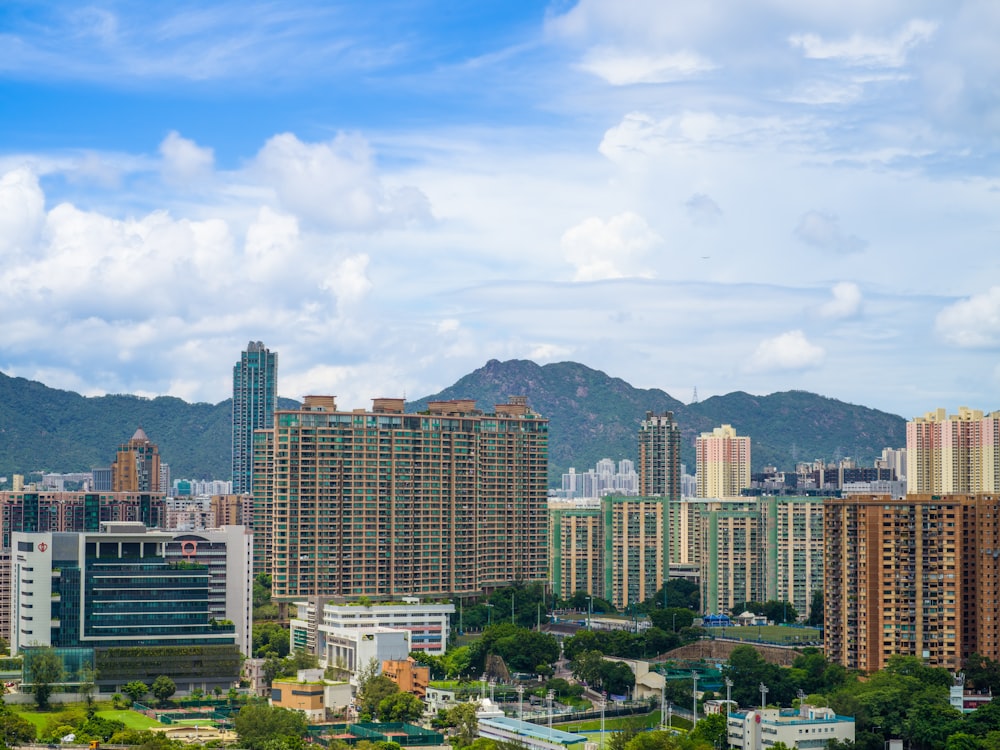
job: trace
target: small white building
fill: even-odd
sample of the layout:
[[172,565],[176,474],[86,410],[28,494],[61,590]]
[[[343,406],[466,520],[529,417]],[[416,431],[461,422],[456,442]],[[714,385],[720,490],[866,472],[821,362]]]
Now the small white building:
[[764,750],[781,741],[790,748],[824,748],[829,740],[855,742],[855,718],[836,715],[833,709],[802,704],[798,710],[764,709],[730,712],[727,723],[728,746],[741,750]]
[[400,602],[366,603],[322,603],[316,600],[296,602],[297,618],[291,621],[291,642],[294,648],[304,648],[324,660],[318,633],[326,632],[380,628],[389,628],[407,632],[411,649],[441,656],[447,651],[447,638],[449,630],[449,617],[455,613],[455,604],[423,603],[417,597],[404,597]]

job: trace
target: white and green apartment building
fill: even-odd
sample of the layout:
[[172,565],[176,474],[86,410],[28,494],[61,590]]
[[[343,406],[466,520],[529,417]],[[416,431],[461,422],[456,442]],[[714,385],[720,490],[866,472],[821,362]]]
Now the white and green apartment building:
[[789,748],[816,749],[825,748],[830,740],[855,742],[855,721],[853,717],[837,715],[831,708],[813,706],[803,703],[798,709],[790,710],[770,708],[731,712],[727,719],[727,732],[728,746],[737,750],[766,750],[780,742]]

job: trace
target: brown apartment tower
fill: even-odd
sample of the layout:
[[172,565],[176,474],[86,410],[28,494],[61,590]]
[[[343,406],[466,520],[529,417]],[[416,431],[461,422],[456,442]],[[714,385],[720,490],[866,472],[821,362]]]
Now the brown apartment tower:
[[987,494],[947,495],[911,494],[900,500],[883,494],[829,498],[824,502],[824,563],[826,583],[824,603],[824,639],[827,658],[846,667],[871,673],[885,667],[890,655],[913,655],[932,665],[958,672],[972,653],[1000,661],[1000,495]]
[[477,410],[473,400],[430,402],[423,413],[405,414],[403,398],[375,398],[372,410],[339,411],[331,396],[308,396],[298,410],[277,410],[273,431],[260,431],[255,438],[255,555],[272,575],[274,598],[286,601],[313,596],[375,597],[463,595],[518,581],[544,581],[547,576],[547,467],[548,421],[531,411],[523,397],[514,397],[487,414]]
[[112,467],[112,488],[114,492],[162,492],[167,488],[160,488],[160,470],[161,464],[158,446],[151,441],[140,425],[130,440],[118,447]]

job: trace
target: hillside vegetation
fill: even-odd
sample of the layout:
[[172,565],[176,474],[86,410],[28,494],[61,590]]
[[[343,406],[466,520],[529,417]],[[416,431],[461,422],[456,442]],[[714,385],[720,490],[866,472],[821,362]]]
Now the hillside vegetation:
[[[636,459],[637,428],[646,411],[674,411],[683,433],[682,460],[694,471],[694,437],[724,423],[732,424],[740,434],[751,436],[754,470],[769,464],[792,470],[796,461],[851,456],[868,466],[884,447],[905,446],[905,420],[898,416],[800,391],[758,396],[737,392],[686,405],[659,389],[636,389],[625,381],[575,362],[541,365],[525,360],[490,361],[443,391],[408,404],[408,409],[423,410],[429,400],[473,398],[484,412],[513,395],[526,395],[532,408],[550,420],[550,479],[554,485],[571,465],[585,471],[603,457]],[[0,475],[41,471],[85,471],[110,464],[117,446],[129,439],[139,425],[155,441],[174,478],[229,478],[231,469],[231,402],[191,404],[171,396],[149,399],[127,395],[88,397],[0,373]],[[297,402],[281,398],[281,407],[292,408]]]

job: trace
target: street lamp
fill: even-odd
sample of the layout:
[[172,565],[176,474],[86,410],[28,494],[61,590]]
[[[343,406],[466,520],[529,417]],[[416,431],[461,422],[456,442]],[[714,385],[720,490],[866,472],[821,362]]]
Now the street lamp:
[[592,610],[593,596],[587,596],[588,604],[588,608],[587,629],[592,631]]
[[759,688],[761,695],[761,710],[763,711],[766,707],[766,696],[770,689],[761,681]]
[[495,703],[495,689],[496,681],[495,677],[491,677],[489,681],[490,693],[490,699],[491,703]]
[[548,706],[548,725],[550,737],[551,737],[552,725],[552,705],[554,697],[554,690],[549,689],[546,694],[546,698]]
[[516,689],[516,691],[519,697],[519,720],[523,722],[523,696],[525,689],[524,684],[519,684]]
[[726,714],[728,718],[730,712],[731,696],[731,689],[734,684],[730,678],[726,677],[724,681],[726,688],[727,699],[726,700]]
[[491,626],[492,620],[492,609],[493,605],[490,603],[486,603],[485,606],[487,607],[488,611],[488,626]]
[[692,715],[692,730],[696,724],[697,720],[697,686],[699,678],[698,673],[694,670],[692,670],[693,688],[693,694],[692,698],[693,702]]
[[665,692],[666,678],[664,675],[663,680],[661,687],[661,728],[666,727],[666,707]]
[[600,747],[603,748],[604,744],[605,720],[605,716],[606,698],[602,697],[600,704],[601,714],[601,736]]

